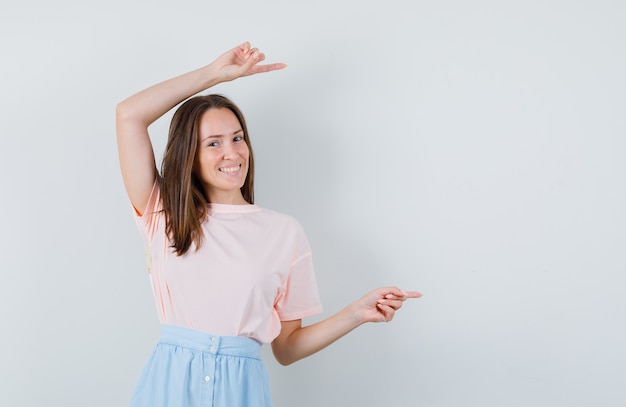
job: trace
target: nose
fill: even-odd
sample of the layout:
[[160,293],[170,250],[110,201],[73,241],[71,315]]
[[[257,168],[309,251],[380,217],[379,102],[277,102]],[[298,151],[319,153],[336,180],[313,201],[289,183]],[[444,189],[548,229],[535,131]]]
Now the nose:
[[236,157],[237,155],[237,150],[233,143],[225,143],[223,149],[224,158],[227,159],[231,159]]

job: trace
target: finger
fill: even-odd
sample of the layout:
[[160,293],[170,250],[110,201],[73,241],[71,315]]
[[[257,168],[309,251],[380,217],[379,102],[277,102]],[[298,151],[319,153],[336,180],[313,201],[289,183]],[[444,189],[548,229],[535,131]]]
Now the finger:
[[398,297],[404,297],[408,294],[406,292],[396,287],[387,287],[383,289],[386,296],[387,295],[392,295]]
[[249,49],[250,51],[250,46],[251,46],[249,42],[247,41],[245,42],[244,42],[240,45],[237,48],[241,50],[244,54],[248,53]]
[[244,42],[232,50],[237,59],[241,61],[243,61],[247,60],[247,55],[249,54],[250,46],[249,42]]
[[404,296],[399,296],[392,294],[386,294],[384,298],[387,299],[397,299],[404,298]]
[[407,291],[406,294],[407,294],[407,298],[417,298],[422,297],[423,294],[419,292],[413,291]]
[[401,308],[403,303],[403,299],[378,299],[378,304],[388,305],[389,306],[395,310],[397,310]]
[[398,289],[394,289],[396,290],[393,290],[389,293],[385,295],[385,298],[392,299],[400,299],[405,300],[409,298],[418,298],[422,296],[422,294],[418,292],[412,291],[405,291]]
[[284,69],[287,65],[283,63],[271,63],[273,64],[258,65],[254,65],[249,71],[250,74],[252,74],[268,72],[276,70]]
[[253,65],[264,59],[264,55],[256,48],[251,48],[249,43],[247,42],[242,44],[234,49],[234,56],[236,61],[238,65],[240,65],[247,70]]
[[394,315],[394,309],[387,305],[383,304],[377,304],[378,309],[379,309],[382,314],[384,322],[388,322],[392,320]]
[[242,56],[244,58],[241,62],[241,69],[245,75],[250,75],[257,72],[259,68],[255,68],[257,63],[264,59],[264,54],[252,50],[246,54]]
[[264,54],[260,52],[258,48],[254,47],[256,48],[252,48],[246,53],[247,57],[248,58],[252,57],[252,59],[258,62],[263,59],[264,59]]

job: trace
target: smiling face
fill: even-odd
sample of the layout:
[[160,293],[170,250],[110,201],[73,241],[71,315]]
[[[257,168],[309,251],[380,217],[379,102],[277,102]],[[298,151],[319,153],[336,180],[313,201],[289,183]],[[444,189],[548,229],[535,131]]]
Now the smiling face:
[[200,120],[197,150],[195,160],[195,172],[203,184],[206,195],[211,203],[234,204],[246,204],[241,191],[248,173],[250,153],[241,124],[233,112],[226,108],[211,108],[204,113]]

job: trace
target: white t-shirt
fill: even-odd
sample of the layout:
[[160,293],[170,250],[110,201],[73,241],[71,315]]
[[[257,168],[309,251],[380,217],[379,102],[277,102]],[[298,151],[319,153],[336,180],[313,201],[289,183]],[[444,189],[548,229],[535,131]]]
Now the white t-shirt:
[[165,215],[162,209],[159,189],[156,183],[151,198],[142,216],[135,216],[146,247],[146,254],[156,306],[161,323],[187,327],[216,335],[241,336],[252,338],[262,343],[270,343],[281,331],[280,321],[301,319],[322,312],[308,241],[300,224],[293,217],[265,209],[255,205],[239,205],[209,204],[209,216],[202,226],[204,236],[201,247],[196,251],[194,244],[182,257],[175,253],[165,233]]

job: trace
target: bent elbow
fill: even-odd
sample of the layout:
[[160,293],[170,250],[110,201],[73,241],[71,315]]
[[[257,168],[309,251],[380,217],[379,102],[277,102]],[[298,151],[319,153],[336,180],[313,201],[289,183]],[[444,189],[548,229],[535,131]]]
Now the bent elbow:
[[278,349],[277,347],[273,347],[273,353],[276,360],[280,365],[284,366],[288,366],[294,363],[300,359],[294,355],[290,352],[283,349]]
[[126,102],[124,101],[120,102],[116,105],[115,115],[116,113],[116,118],[118,121],[126,119],[130,116],[130,112]]
[[288,358],[284,357],[280,357],[276,356],[276,359],[278,363],[282,366],[288,366],[296,362],[298,360],[296,359]]

